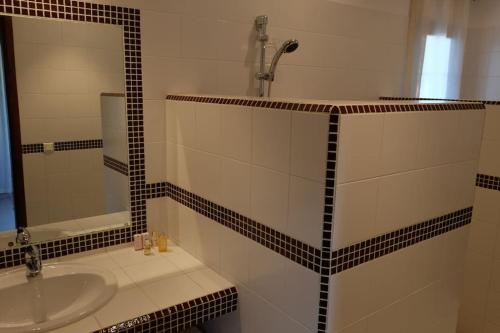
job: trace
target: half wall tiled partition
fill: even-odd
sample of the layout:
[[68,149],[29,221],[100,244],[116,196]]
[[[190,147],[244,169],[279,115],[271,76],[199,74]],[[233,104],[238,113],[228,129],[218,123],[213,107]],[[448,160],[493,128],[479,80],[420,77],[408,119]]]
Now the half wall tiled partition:
[[463,333],[475,332],[482,333],[494,333],[500,331],[500,153],[500,101],[485,101],[487,110],[482,143],[477,182],[473,221],[467,254],[466,267],[462,304],[458,332]]
[[[500,145],[500,101],[484,100],[478,102],[485,104],[486,112],[476,184],[473,215],[466,257],[465,271],[462,289],[461,302],[457,331],[459,333],[495,333],[500,331],[500,178],[500,161],[499,157]],[[421,99],[394,97],[382,97],[383,100],[423,100]],[[462,102],[466,100],[448,100],[452,102]]]
[[169,95],[166,102],[167,144],[167,182],[151,185],[153,197],[166,196],[168,203],[168,231],[172,239],[212,268],[237,284],[240,302],[239,312],[208,324],[207,332],[321,332],[342,333],[413,332],[455,332],[459,302],[459,285],[472,211],[475,177],[484,117],[484,105],[471,103],[418,103],[404,102],[342,103],[319,101],[291,101],[283,102],[255,99]]

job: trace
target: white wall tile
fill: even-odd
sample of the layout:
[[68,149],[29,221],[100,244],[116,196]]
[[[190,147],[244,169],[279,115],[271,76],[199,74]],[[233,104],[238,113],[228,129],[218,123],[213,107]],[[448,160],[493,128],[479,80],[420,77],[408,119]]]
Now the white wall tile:
[[289,172],[290,168],[290,143],[291,121],[291,111],[256,109],[252,111],[252,163],[283,172]]
[[222,142],[221,153],[228,157],[246,162],[251,162],[252,130],[252,110],[244,107],[230,106],[225,105],[220,107],[221,113],[221,128]]
[[483,137],[485,140],[500,141],[500,136],[499,132],[500,128],[500,114],[498,111],[498,106],[488,105],[485,107],[487,108],[484,126],[484,133]]
[[220,188],[220,201],[223,206],[247,216],[250,216],[250,201],[251,167],[249,164],[225,158],[221,158],[221,175],[222,173]]
[[314,180],[319,182],[323,182],[325,177],[327,152],[329,119],[329,115],[303,113],[295,111],[292,115],[291,144],[291,173],[294,175]]
[[204,264],[213,269],[219,270],[221,266],[220,252],[221,244],[221,234],[224,227],[214,221],[207,218],[197,213],[197,222],[199,227],[200,233],[199,244],[200,242],[200,249],[199,258]]
[[299,177],[291,176],[290,179],[287,234],[306,243],[318,248],[321,247],[324,203],[324,184],[312,181]]
[[221,198],[221,181],[222,177],[221,170],[221,158],[217,155],[206,153],[201,151],[193,150],[192,152],[193,156],[192,173],[193,187],[193,191],[203,197],[216,202],[220,202]]
[[178,205],[177,210],[178,218],[179,224],[178,222],[179,243],[181,247],[195,257],[198,257],[200,254],[200,239],[202,236],[200,232],[199,226],[197,222],[197,216],[196,212],[182,205]]
[[285,298],[284,309],[287,314],[301,323],[311,331],[315,331],[317,323],[317,313],[315,304],[319,304],[319,296],[320,292],[319,288],[320,284],[320,280],[319,275],[304,267],[288,260],[285,263]]
[[381,163],[381,158],[383,127],[384,115],[375,115],[355,115],[341,116],[340,125],[338,160],[338,183],[342,183],[369,178],[379,175]]
[[142,45],[144,55],[169,56],[177,57],[180,56],[181,44],[181,17],[178,15],[174,15],[166,13],[160,13],[151,11],[142,12],[144,16],[141,21],[142,31]]
[[271,303],[282,307],[285,303],[285,297],[286,293],[285,284],[285,279],[286,275],[285,270],[285,264],[288,259],[274,252],[255,242],[251,242],[248,247],[248,256],[249,274],[248,287],[263,297]]
[[167,216],[167,200],[164,198],[156,198],[154,199],[146,200],[146,210],[147,216],[148,230],[166,232],[168,236],[167,222],[166,224]]
[[164,106],[164,101],[148,100],[144,100],[144,140],[146,143],[153,142],[165,142],[165,123],[166,125]]
[[368,180],[366,181],[356,182],[339,185],[337,188],[334,221],[335,219],[334,230],[332,234],[333,248],[338,249],[370,238],[379,233],[375,233],[375,222],[377,214],[377,210],[378,180]]
[[496,153],[500,148],[500,141],[482,140],[481,150],[480,157],[479,168],[478,172],[489,175],[500,175],[500,156]]
[[496,239],[498,231],[498,228],[496,224],[486,223],[476,219],[472,222],[471,226],[469,242],[468,246],[470,251],[476,252],[479,254],[491,257],[494,253]]
[[221,256],[221,271],[226,278],[235,283],[239,282],[247,284],[249,280],[249,260],[242,260],[242,258],[248,258],[251,241],[239,234],[225,227],[220,234],[221,246],[220,250]]
[[182,145],[190,147],[196,147],[196,118],[195,105],[190,103],[181,103],[177,104],[176,103],[175,114],[177,133],[176,142]]
[[166,179],[166,169],[165,165],[166,153],[165,142],[152,142],[150,143],[146,143],[144,147],[146,170],[146,182],[151,183],[160,182]]
[[251,172],[251,217],[257,221],[282,232],[286,232],[288,206],[289,184],[289,176],[269,169],[253,166]]
[[382,160],[381,172],[384,174],[390,174],[415,169],[417,162],[417,156],[418,134],[420,122],[419,121],[420,114],[416,113],[387,113],[384,117],[384,127],[381,156]]
[[213,105],[195,104],[196,120],[196,128],[195,128],[197,140],[196,144],[196,148],[206,152],[219,154],[221,150],[221,116],[219,106],[215,104]]
[[419,183],[427,181],[418,173],[410,172],[379,178],[377,210],[375,228],[376,234],[380,234],[403,228],[403,227],[423,221],[419,212],[423,208],[417,204],[423,201],[419,201]]
[[474,204],[474,209],[473,213],[475,219],[490,223],[499,224],[500,222],[500,207],[498,203],[500,199],[500,192],[496,191],[492,191],[487,189],[481,188],[476,188],[476,194]]

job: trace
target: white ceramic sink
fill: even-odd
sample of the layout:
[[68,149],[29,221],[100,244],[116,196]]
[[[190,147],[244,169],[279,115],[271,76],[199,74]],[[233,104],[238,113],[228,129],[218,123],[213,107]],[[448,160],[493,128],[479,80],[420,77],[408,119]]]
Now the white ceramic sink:
[[117,290],[117,282],[113,273],[107,270],[89,265],[69,264],[56,264],[52,265],[44,265],[41,275],[34,278],[26,278],[24,267],[0,275],[0,333],[43,332],[72,323],[92,313],[107,303],[115,294]]

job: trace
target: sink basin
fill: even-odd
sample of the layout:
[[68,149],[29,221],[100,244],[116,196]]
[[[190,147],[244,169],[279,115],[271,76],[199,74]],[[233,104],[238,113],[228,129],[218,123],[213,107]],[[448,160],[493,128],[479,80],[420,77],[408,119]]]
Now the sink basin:
[[24,267],[0,275],[0,333],[37,332],[43,332],[72,323],[96,311],[108,302],[115,294],[117,290],[117,281],[113,273],[105,269],[88,265],[70,264],[55,264],[51,265],[44,265],[42,273],[34,278],[26,278]]

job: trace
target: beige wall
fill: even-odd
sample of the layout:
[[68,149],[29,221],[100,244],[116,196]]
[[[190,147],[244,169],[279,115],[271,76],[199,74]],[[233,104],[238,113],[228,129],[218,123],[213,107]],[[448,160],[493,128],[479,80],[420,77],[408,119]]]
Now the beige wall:
[[465,50],[461,98],[488,100],[500,100],[500,22],[498,19],[500,16],[500,2],[493,0],[480,0],[472,3],[471,8],[468,35]]
[[[79,140],[102,139],[100,96],[101,92],[124,92],[123,34],[121,27],[75,23],[16,17],[13,21],[15,53],[21,127],[22,144]],[[104,171],[102,153],[102,149],[87,149],[46,153],[24,154],[23,159],[28,225],[31,226],[102,214],[106,213],[105,202]]]
[[[473,220],[468,251],[462,303],[458,329],[458,333],[491,333],[500,331],[500,217],[499,213],[500,201],[500,192],[477,187],[476,192]],[[500,2],[493,0],[483,0],[474,2],[471,6],[471,11],[462,82],[462,98],[489,100],[500,100],[500,20]],[[479,167],[479,173],[500,177],[500,162],[498,156],[500,149],[500,107],[488,105],[486,120]]]
[[[500,191],[477,187],[474,205],[474,212],[468,249],[463,293],[458,332],[463,333],[492,333],[500,331]],[[500,177],[500,162],[499,158],[500,144],[500,106],[487,105],[487,116],[483,135],[479,168],[479,173]]]

